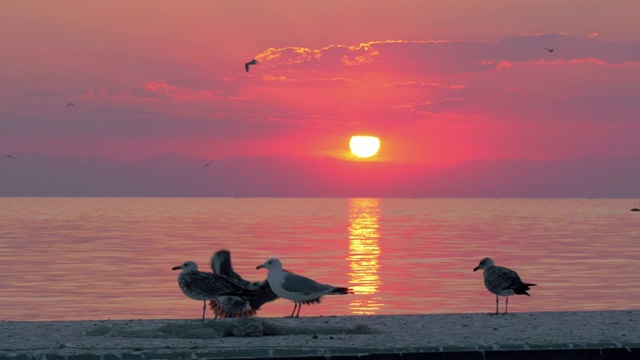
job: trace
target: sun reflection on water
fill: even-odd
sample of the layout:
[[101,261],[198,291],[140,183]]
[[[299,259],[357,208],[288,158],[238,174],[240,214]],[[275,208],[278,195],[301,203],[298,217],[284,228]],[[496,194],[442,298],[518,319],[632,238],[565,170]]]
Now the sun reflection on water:
[[385,305],[379,301],[378,289],[381,283],[378,273],[380,265],[378,259],[380,254],[379,239],[379,199],[350,199],[349,216],[349,257],[351,272],[348,274],[351,278],[350,285],[357,297],[349,304],[353,314],[374,314]]

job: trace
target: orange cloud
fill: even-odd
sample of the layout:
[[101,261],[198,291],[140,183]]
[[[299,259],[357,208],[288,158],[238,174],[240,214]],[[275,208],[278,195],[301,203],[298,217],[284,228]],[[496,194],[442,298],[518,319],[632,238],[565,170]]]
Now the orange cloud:
[[392,83],[383,85],[384,87],[407,88],[418,88],[431,87],[456,90],[463,89],[467,86],[465,85],[453,84],[451,85],[441,84],[433,82],[413,81],[408,81],[406,82]]

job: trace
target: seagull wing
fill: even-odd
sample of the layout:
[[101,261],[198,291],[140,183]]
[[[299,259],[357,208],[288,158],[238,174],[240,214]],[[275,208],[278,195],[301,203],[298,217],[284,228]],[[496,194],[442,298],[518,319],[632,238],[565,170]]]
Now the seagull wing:
[[507,268],[502,267],[498,266],[493,266],[485,270],[485,284],[490,291],[494,293],[498,293],[503,290],[512,289],[512,285],[516,280],[521,282],[517,273]]
[[213,297],[223,295],[231,295],[236,294],[238,290],[235,289],[231,282],[229,282],[227,278],[220,275],[198,272],[191,274],[184,278],[184,285],[194,291],[196,291],[205,297],[208,296]]
[[256,282],[246,288],[260,291],[260,294],[249,298],[249,302],[252,309],[257,310],[263,305],[268,302],[278,299],[278,296],[274,293],[269,284],[268,280],[265,279],[263,282]]
[[294,293],[304,294],[304,295],[325,293],[330,291],[334,288],[329,285],[317,283],[317,282],[311,279],[298,275],[290,273],[286,273],[283,280],[282,286],[284,290]]

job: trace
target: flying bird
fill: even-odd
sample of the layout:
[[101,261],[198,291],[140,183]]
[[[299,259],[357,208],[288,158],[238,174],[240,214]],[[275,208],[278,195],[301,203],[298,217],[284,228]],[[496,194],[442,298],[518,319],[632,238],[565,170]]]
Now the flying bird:
[[492,293],[496,295],[496,314],[499,314],[498,308],[499,300],[498,296],[506,296],[506,301],[505,310],[504,314],[507,314],[508,302],[508,297],[515,294],[518,295],[525,295],[530,296],[526,290],[530,290],[530,286],[536,286],[536,284],[528,283],[524,283],[516,272],[504,267],[496,266],[493,260],[487,257],[481,260],[478,266],[473,269],[474,272],[480,269],[484,269],[484,282],[487,289]]
[[69,108],[71,106],[75,107],[75,104],[73,103],[68,103],[66,106],[66,108]]
[[246,72],[249,72],[249,66],[251,65],[255,65],[260,63],[257,60],[253,59],[249,62],[245,63],[245,66]]
[[203,301],[203,311],[202,320],[205,321],[206,301],[209,300],[217,301],[217,297],[228,295],[249,295],[257,293],[256,291],[245,289],[242,284],[235,280],[223,275],[203,272],[198,271],[198,267],[196,263],[192,261],[187,261],[181,265],[173,267],[172,270],[182,270],[178,277],[178,283],[180,288],[184,294],[191,299]]
[[7,155],[2,156],[1,160],[2,159],[8,158],[15,159],[15,157],[9,154]]
[[239,282],[246,288],[250,290],[256,290],[258,294],[251,296],[225,296],[218,298],[218,302],[212,301],[209,302],[210,309],[218,313],[220,317],[250,317],[255,315],[262,305],[278,298],[269,285],[268,280],[251,282],[242,278],[239,274],[234,271],[231,264],[231,256],[229,250],[219,250],[211,257],[211,267],[214,273],[226,276]]
[[261,265],[257,265],[256,269],[264,268],[268,269],[267,279],[271,288],[275,294],[282,298],[288,299],[294,301],[294,306],[293,311],[290,317],[293,317],[297,307],[297,314],[294,316],[298,318],[302,304],[319,303],[322,296],[327,295],[341,295],[353,293],[351,289],[344,287],[335,287],[331,285],[318,283],[311,279],[285,271],[283,269],[281,261],[275,258],[271,258]]
[[551,53],[552,52],[556,49],[552,48],[543,48],[546,50]]
[[203,169],[204,169],[214,162],[212,161],[210,161],[206,163],[203,167]]

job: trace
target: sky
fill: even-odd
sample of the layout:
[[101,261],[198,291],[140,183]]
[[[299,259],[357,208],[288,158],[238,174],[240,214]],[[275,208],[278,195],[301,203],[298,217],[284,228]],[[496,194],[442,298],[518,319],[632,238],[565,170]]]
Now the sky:
[[[636,0],[437,1],[433,0],[355,1],[344,0],[300,1],[25,1],[0,1],[0,154],[31,153],[62,156],[97,156],[122,161],[133,161],[163,154],[176,154],[208,160],[255,156],[288,155],[354,160],[348,149],[349,137],[360,134],[376,135],[382,140],[379,154],[372,160],[389,163],[447,166],[475,160],[521,159],[545,160],[599,157],[640,158],[640,21],[640,2]],[[243,65],[252,59],[260,61],[246,72]]]

